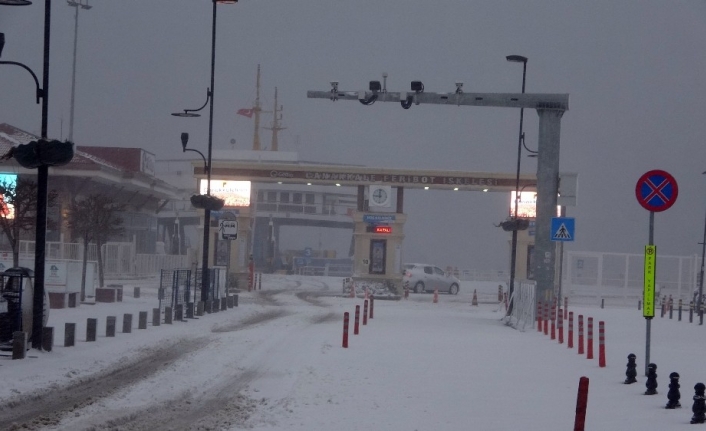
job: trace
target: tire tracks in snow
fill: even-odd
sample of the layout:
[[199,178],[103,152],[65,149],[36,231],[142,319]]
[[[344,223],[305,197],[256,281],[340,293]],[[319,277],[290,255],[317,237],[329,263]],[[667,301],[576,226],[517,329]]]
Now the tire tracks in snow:
[[163,347],[149,349],[137,358],[126,363],[115,365],[103,371],[81,378],[78,382],[45,390],[40,390],[11,399],[0,406],[0,429],[36,430],[46,426],[56,425],[69,413],[94,403],[161,371],[164,367],[201,348],[208,344],[208,338],[201,337],[193,339],[180,340]]

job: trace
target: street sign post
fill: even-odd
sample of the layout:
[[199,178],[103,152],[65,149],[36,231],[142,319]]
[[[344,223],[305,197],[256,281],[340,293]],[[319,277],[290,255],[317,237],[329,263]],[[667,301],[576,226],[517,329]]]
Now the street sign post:
[[238,224],[237,220],[225,220],[221,219],[219,222],[219,231],[221,235],[221,239],[226,240],[233,240],[237,239],[238,235]]
[[655,294],[654,290],[657,255],[654,243],[654,213],[668,210],[675,202],[678,195],[678,184],[672,175],[662,170],[651,170],[642,175],[638,180],[635,189],[635,194],[639,204],[650,212],[649,225],[649,239],[648,244],[645,248],[643,295],[643,301],[644,307],[643,316],[646,320],[645,375],[647,375],[650,361],[651,321],[654,316]]

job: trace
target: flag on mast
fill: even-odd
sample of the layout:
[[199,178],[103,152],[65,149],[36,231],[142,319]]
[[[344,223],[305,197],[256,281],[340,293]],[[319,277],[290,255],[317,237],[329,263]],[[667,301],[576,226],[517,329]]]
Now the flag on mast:
[[239,109],[237,112],[238,115],[242,115],[247,117],[250,118],[253,116],[254,110],[255,109],[251,109],[241,108],[243,109]]

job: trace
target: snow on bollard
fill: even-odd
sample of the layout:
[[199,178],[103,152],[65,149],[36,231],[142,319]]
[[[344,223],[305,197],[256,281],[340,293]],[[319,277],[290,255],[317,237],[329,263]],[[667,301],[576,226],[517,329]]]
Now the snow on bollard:
[[573,312],[569,312],[569,319],[567,347],[569,348],[573,348],[573,338],[574,322],[574,316]]
[[588,317],[587,340],[587,359],[593,359],[593,319],[592,317]]
[[343,330],[343,334],[342,347],[344,348],[348,348],[348,334],[349,318],[349,314],[348,312],[344,312]]
[[578,391],[576,409],[575,418],[574,431],[585,431],[585,420],[587,408],[589,381],[588,377],[583,376],[580,379]]
[[584,316],[579,314],[578,319],[578,354],[584,354]]
[[599,367],[606,367],[605,348],[605,326],[604,321],[599,321]]

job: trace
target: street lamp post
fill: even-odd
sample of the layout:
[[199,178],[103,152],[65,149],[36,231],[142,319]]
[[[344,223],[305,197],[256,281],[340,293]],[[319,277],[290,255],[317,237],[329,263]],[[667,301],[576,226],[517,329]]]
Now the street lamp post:
[[[48,165],[41,164],[37,169],[37,199],[35,249],[34,287],[33,308],[33,328],[31,342],[33,348],[41,349],[41,342],[43,322],[45,259],[46,225],[47,215]],[[42,98],[41,117],[41,139],[46,141],[48,125],[48,98],[50,35],[51,19],[51,0],[45,0],[43,59],[43,77],[41,89],[37,89],[38,97]],[[1,0],[0,5],[28,5],[32,2],[25,0]]]
[[[523,128],[524,108],[520,108],[520,121],[518,142],[517,155],[517,161],[514,208],[514,218],[517,222],[518,214],[520,187],[520,180],[521,158],[523,142]],[[512,231],[510,279],[509,288],[509,297],[513,298],[516,270],[517,248],[518,236],[517,223]],[[528,58],[517,55],[506,56],[506,60],[512,62],[518,62],[523,64],[522,87],[522,94],[525,94],[526,72]],[[508,315],[512,314],[514,301],[510,301],[507,312]]]
[[72,7],[75,7],[75,24],[74,33],[73,56],[72,78],[70,110],[69,129],[68,140],[73,142],[74,111],[75,105],[75,96],[76,74],[77,48],[78,23],[79,9],[89,10],[93,7],[87,4],[83,4],[81,0],[77,1],[73,0],[67,0],[67,4]]
[[[195,201],[192,196],[192,204],[196,202],[206,203],[202,207],[204,210],[204,224],[202,260],[202,274],[201,301],[207,301],[209,296],[210,275],[209,270],[210,220],[211,210],[219,209],[218,200],[211,200],[211,174],[212,152],[213,123],[215,71],[216,24],[217,20],[217,4],[232,4],[237,3],[237,0],[212,0],[212,28],[211,51],[210,89],[208,91],[209,117],[207,155],[204,161],[207,178],[206,193],[207,200],[203,201]],[[197,111],[205,107],[205,105],[197,110],[184,110],[184,113],[176,114],[171,115],[180,116],[195,117],[199,114],[191,114],[190,111]],[[223,206],[222,200],[219,206]]]
[[[704,262],[706,254],[706,220],[705,218],[704,227],[704,234],[702,242],[702,251],[700,271],[700,275],[698,295],[697,304],[697,308],[699,315],[700,320],[700,324],[703,324],[703,296],[704,274]],[[706,171],[702,173],[702,174],[706,174]]]

